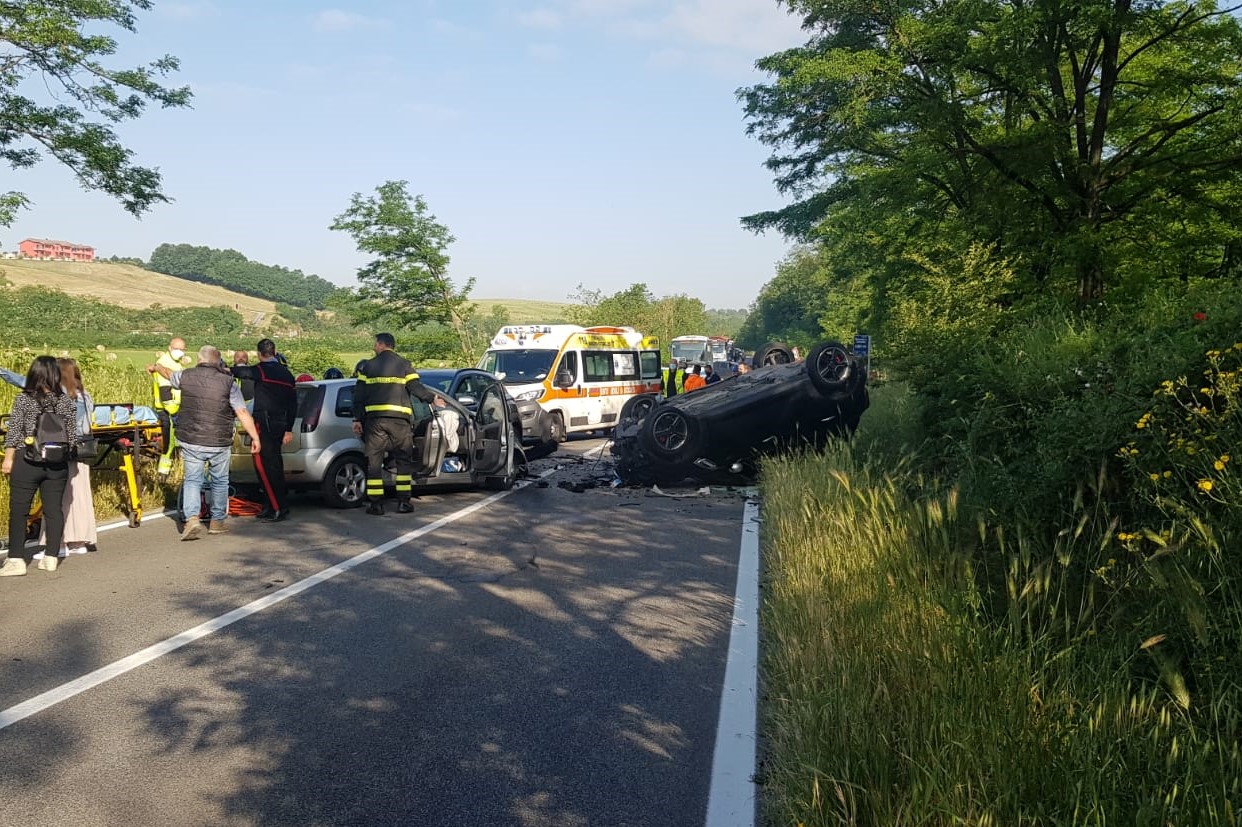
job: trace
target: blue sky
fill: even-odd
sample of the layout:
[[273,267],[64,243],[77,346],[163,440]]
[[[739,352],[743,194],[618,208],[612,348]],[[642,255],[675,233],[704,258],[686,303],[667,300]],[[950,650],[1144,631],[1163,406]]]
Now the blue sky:
[[455,236],[450,274],[458,284],[475,276],[474,296],[564,300],[581,284],[608,294],[645,281],[657,296],[687,293],[716,308],[748,306],[789,248],[783,237],[745,232],[738,217],[784,204],[762,164],[769,152],[747,134],[736,90],[764,79],[752,68],[756,58],[803,42],[797,22],[774,0],[336,0],[337,6],[279,0],[258,3],[227,0],[160,0],[139,18],[137,37],[122,34],[117,64],[134,64],[171,52],[183,62],[172,82],[192,86],[194,109],[156,110],[120,129],[141,164],[159,167],[173,201],[136,220],[105,196],[82,191],[70,173],[52,161],[6,176],[4,189],[23,190],[35,204],[0,234],[4,250],[30,235],[93,244],[101,254],[146,257],[161,242],[235,248],[255,260],[291,267],[349,286],[363,261],[348,236],[326,229],[354,192],[370,192],[385,180],[404,179]]

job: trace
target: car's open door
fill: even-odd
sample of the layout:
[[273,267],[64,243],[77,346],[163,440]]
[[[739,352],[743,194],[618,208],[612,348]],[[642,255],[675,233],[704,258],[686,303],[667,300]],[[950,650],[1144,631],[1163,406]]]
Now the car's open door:
[[414,427],[413,473],[415,477],[437,476],[447,452],[447,443],[440,418],[434,415],[432,406],[412,397],[412,407],[414,411],[413,427]]
[[475,444],[473,455],[475,473],[481,475],[491,475],[503,470],[508,459],[509,443],[512,437],[503,390],[499,384],[494,384],[484,390],[480,398],[475,418],[478,428],[478,437]]

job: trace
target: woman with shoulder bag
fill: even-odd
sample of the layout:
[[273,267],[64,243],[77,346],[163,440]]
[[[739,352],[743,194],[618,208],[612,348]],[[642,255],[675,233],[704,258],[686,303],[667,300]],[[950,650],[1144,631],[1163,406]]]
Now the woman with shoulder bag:
[[[23,391],[15,398],[8,424],[2,470],[10,479],[9,552],[0,569],[0,577],[25,575],[31,558],[25,546],[27,519],[36,491],[43,504],[43,524],[46,528],[49,552],[39,563],[40,570],[55,571],[59,563],[56,553],[61,544],[64,528],[63,501],[73,449],[78,443],[75,402],[61,389],[60,368],[52,355],[35,357],[27,373]],[[43,412],[50,412],[61,419],[66,443],[40,454],[37,450],[36,430]]]
[[[57,556],[63,558],[70,554],[83,554],[96,549],[97,532],[90,478],[90,465],[79,451],[68,465],[68,477],[63,501],[64,531]],[[88,444],[94,407],[93,399],[83,386],[80,369],[75,359],[62,356],[56,360],[61,373],[61,388],[75,403],[78,434],[81,440],[79,447]],[[46,555],[51,553],[51,546],[46,544],[46,525],[41,532],[40,542],[47,547]]]

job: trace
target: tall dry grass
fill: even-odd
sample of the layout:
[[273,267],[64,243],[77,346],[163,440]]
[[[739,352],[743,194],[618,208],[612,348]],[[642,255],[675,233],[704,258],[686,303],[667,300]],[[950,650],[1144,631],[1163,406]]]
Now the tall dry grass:
[[1161,638],[1136,639],[1126,594],[1091,574],[1110,546],[1113,527],[1108,513],[1083,506],[1052,549],[1039,547],[1017,528],[982,524],[960,512],[958,494],[917,473],[911,464],[872,458],[839,445],[824,455],[795,455],[764,466],[764,587],[761,727],[766,748],[761,776],[765,822],[774,825],[1237,825],[1242,801],[1242,768],[1239,676],[1190,675],[1161,669]]

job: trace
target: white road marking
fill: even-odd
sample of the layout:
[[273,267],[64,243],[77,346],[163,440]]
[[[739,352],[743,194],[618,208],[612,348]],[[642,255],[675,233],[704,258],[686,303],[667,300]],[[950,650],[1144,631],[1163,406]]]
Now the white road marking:
[[756,815],[756,789],[753,779],[756,768],[759,575],[759,501],[751,497],[745,504],[732,623],[714,752],[705,827],[754,827]]
[[[0,730],[135,669],[250,616],[334,578],[392,550],[485,508],[527,485],[519,484],[509,491],[499,492],[469,506],[368,550],[277,591],[52,689],[0,712]],[[555,473],[554,469],[540,474],[539,479]]]

